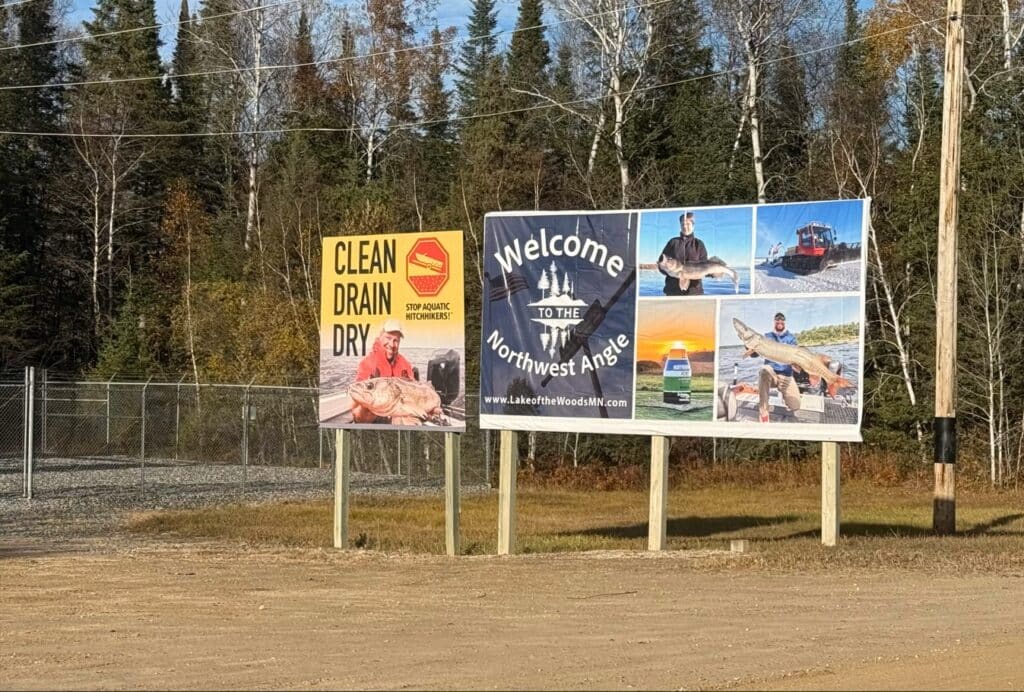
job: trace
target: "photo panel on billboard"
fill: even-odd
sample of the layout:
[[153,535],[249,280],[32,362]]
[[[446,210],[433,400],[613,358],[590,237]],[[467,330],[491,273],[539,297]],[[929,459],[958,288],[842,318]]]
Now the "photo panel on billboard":
[[[868,199],[829,202],[589,212],[502,212],[485,216],[480,426],[493,429],[836,441],[860,441],[862,416],[864,264],[860,256],[867,219]],[[781,229],[791,236],[809,235],[809,247],[785,263],[817,262],[815,272],[781,274],[783,251]]]
[[433,429],[461,433],[466,427],[465,383],[463,237],[460,231],[433,232],[323,238],[322,253],[319,422],[321,427],[353,429]]
[[639,300],[637,312],[637,333],[635,415],[637,419],[680,421],[713,421],[714,393],[715,324],[716,302],[710,299],[673,298],[664,300]]
[[708,208],[686,207],[641,212],[638,252],[639,272],[639,293],[640,297],[711,295],[746,295],[751,293],[751,272],[753,212],[750,206]]
[[718,322],[717,375],[719,400],[716,421],[749,428],[792,426],[857,426],[861,418],[862,318],[860,298],[855,296],[767,297],[721,303]]
[[481,363],[481,423],[489,416],[511,416],[541,419],[628,419],[632,416],[633,394],[636,271],[635,256],[637,213],[573,213],[543,215],[488,215],[485,220],[485,285]]
[[861,291],[864,279],[864,244],[867,220],[865,199],[763,205],[756,208],[756,235],[754,253],[754,293],[759,294],[788,293],[854,292]]

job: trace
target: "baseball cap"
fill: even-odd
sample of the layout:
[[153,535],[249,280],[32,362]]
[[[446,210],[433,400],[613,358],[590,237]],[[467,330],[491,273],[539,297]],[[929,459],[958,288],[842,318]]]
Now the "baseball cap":
[[778,320],[785,321],[786,319],[785,315],[781,312],[777,312],[774,317],[774,320]]
[[395,319],[389,319],[384,322],[382,329],[383,332],[396,332],[404,338],[404,334],[399,321]]

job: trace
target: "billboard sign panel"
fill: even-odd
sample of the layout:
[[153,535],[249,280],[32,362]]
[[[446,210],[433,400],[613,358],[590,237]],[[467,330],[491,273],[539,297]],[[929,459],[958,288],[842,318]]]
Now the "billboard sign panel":
[[863,253],[868,217],[868,199],[804,203],[593,212],[489,213],[484,228],[485,285],[481,363],[481,427],[500,429],[849,441],[861,440],[865,263]]
[[465,431],[465,385],[463,239],[460,231],[433,232],[324,238],[322,248],[319,421],[322,428],[406,429],[438,428],[452,433]]

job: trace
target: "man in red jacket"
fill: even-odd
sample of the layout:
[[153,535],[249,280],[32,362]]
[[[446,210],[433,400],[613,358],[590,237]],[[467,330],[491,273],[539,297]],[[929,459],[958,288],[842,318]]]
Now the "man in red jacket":
[[[371,352],[362,359],[358,365],[355,382],[380,377],[401,377],[418,380],[418,373],[404,356],[399,353],[400,342],[404,336],[400,323],[394,319],[389,319],[384,322],[380,333],[373,345]],[[357,404],[352,407],[353,421],[359,423],[390,422],[386,419],[381,418]]]

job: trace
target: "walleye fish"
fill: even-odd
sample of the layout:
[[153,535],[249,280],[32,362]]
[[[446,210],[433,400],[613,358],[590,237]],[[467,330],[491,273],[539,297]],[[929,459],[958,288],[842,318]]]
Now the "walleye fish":
[[378,416],[390,418],[392,424],[403,425],[420,425],[426,421],[443,422],[443,413],[440,397],[431,384],[405,378],[386,377],[359,381],[350,385],[348,392],[354,402]]
[[823,378],[827,384],[827,391],[830,397],[835,397],[837,390],[841,387],[852,387],[853,383],[832,371],[828,366],[832,359],[826,355],[813,352],[803,347],[780,343],[767,338],[762,334],[753,330],[740,320],[733,317],[733,326],[747,350],[744,356],[759,355],[767,359],[780,363],[788,364],[807,373],[812,385],[817,385]]
[[716,256],[702,262],[689,262],[683,263],[665,255],[660,255],[657,265],[662,271],[670,276],[679,280],[680,289],[686,292],[691,281],[700,280],[705,277],[716,277],[729,276],[734,284],[735,292],[739,293],[739,276],[735,270],[727,266],[725,262]]

